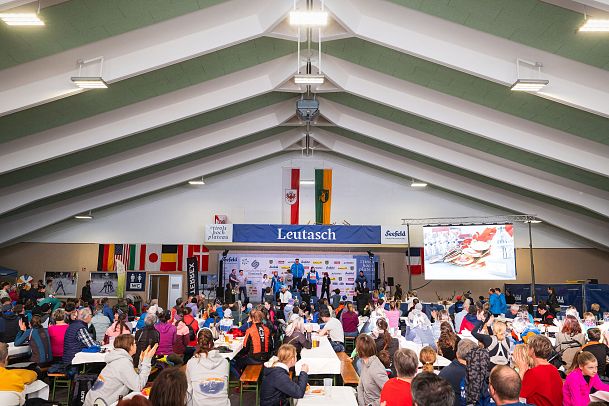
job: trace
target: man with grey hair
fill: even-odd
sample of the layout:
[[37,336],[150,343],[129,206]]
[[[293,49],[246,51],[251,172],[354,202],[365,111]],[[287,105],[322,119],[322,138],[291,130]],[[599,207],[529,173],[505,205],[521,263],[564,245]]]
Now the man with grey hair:
[[461,403],[461,390],[465,380],[466,372],[466,355],[473,349],[477,347],[477,344],[473,341],[469,339],[463,339],[458,343],[456,357],[451,363],[440,371],[439,376],[440,376],[448,381],[452,387],[455,394],[455,400],[454,405],[459,406]]
[[140,357],[140,353],[144,351],[148,347],[152,348],[156,344],[160,343],[160,335],[159,331],[155,329],[155,325],[158,319],[155,314],[147,314],[144,323],[144,327],[135,333],[136,352],[133,356],[134,364],[135,369],[139,365]]
[[76,354],[86,348],[92,347],[99,344],[90,336],[88,329],[88,325],[91,321],[92,317],[91,311],[88,307],[78,310],[77,319],[71,322],[64,336],[64,353],[62,358],[62,362],[67,365],[71,364],[73,359]]
[[518,317],[518,313],[520,310],[520,305],[516,304],[512,304],[509,308],[509,310],[505,315],[506,318],[513,319],[517,317]]

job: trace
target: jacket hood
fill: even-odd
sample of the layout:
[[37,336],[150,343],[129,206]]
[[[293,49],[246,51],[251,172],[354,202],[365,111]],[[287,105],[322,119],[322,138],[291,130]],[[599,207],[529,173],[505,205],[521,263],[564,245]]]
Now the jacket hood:
[[468,321],[474,323],[478,321],[477,316],[472,314],[470,314],[468,313],[465,317]]
[[[189,329],[184,322],[180,321],[176,327],[177,331],[177,335],[185,335],[189,334]],[[175,326],[175,323],[174,324]]]
[[173,326],[175,328],[172,324],[168,323],[157,323],[155,327],[160,333],[164,334],[170,332]]
[[116,349],[116,347],[114,350],[109,352],[105,357],[105,360],[107,364],[123,359],[127,359],[127,362],[132,363],[133,361],[132,357],[125,350],[121,348]]
[[220,355],[219,351],[213,350],[208,353],[207,356],[203,354],[197,356],[192,358],[198,361],[199,365],[200,365],[209,370],[213,370],[222,366],[226,363],[226,359]]
[[18,315],[14,313],[10,312],[4,312],[6,313],[2,313],[2,317],[7,320],[14,320],[18,318]]
[[281,367],[266,367],[266,364],[264,369],[263,367],[263,373],[265,378],[268,376],[272,378],[273,375],[277,375],[286,374],[288,373]]

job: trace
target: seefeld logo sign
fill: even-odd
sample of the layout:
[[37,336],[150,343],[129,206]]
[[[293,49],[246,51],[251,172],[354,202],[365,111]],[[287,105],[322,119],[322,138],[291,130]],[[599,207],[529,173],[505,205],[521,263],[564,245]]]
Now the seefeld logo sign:
[[232,242],[233,236],[233,224],[212,224],[205,226],[205,242]]
[[407,225],[400,225],[398,226],[381,226],[381,244],[408,244]]

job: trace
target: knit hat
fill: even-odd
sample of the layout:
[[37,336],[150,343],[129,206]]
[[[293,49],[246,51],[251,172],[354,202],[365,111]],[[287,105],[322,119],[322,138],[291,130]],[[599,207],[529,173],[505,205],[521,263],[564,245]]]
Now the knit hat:
[[422,311],[423,307],[421,303],[418,303],[415,305],[415,309],[418,310]]

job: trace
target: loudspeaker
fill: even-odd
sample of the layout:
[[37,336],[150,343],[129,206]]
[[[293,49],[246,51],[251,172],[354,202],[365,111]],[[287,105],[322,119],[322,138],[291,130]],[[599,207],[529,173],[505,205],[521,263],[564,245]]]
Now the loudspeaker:
[[216,298],[223,298],[224,296],[224,288],[222,286],[218,286],[217,288],[216,286]]
[[394,285],[394,278],[392,277],[388,277],[387,280],[387,284],[389,287],[393,287]]

